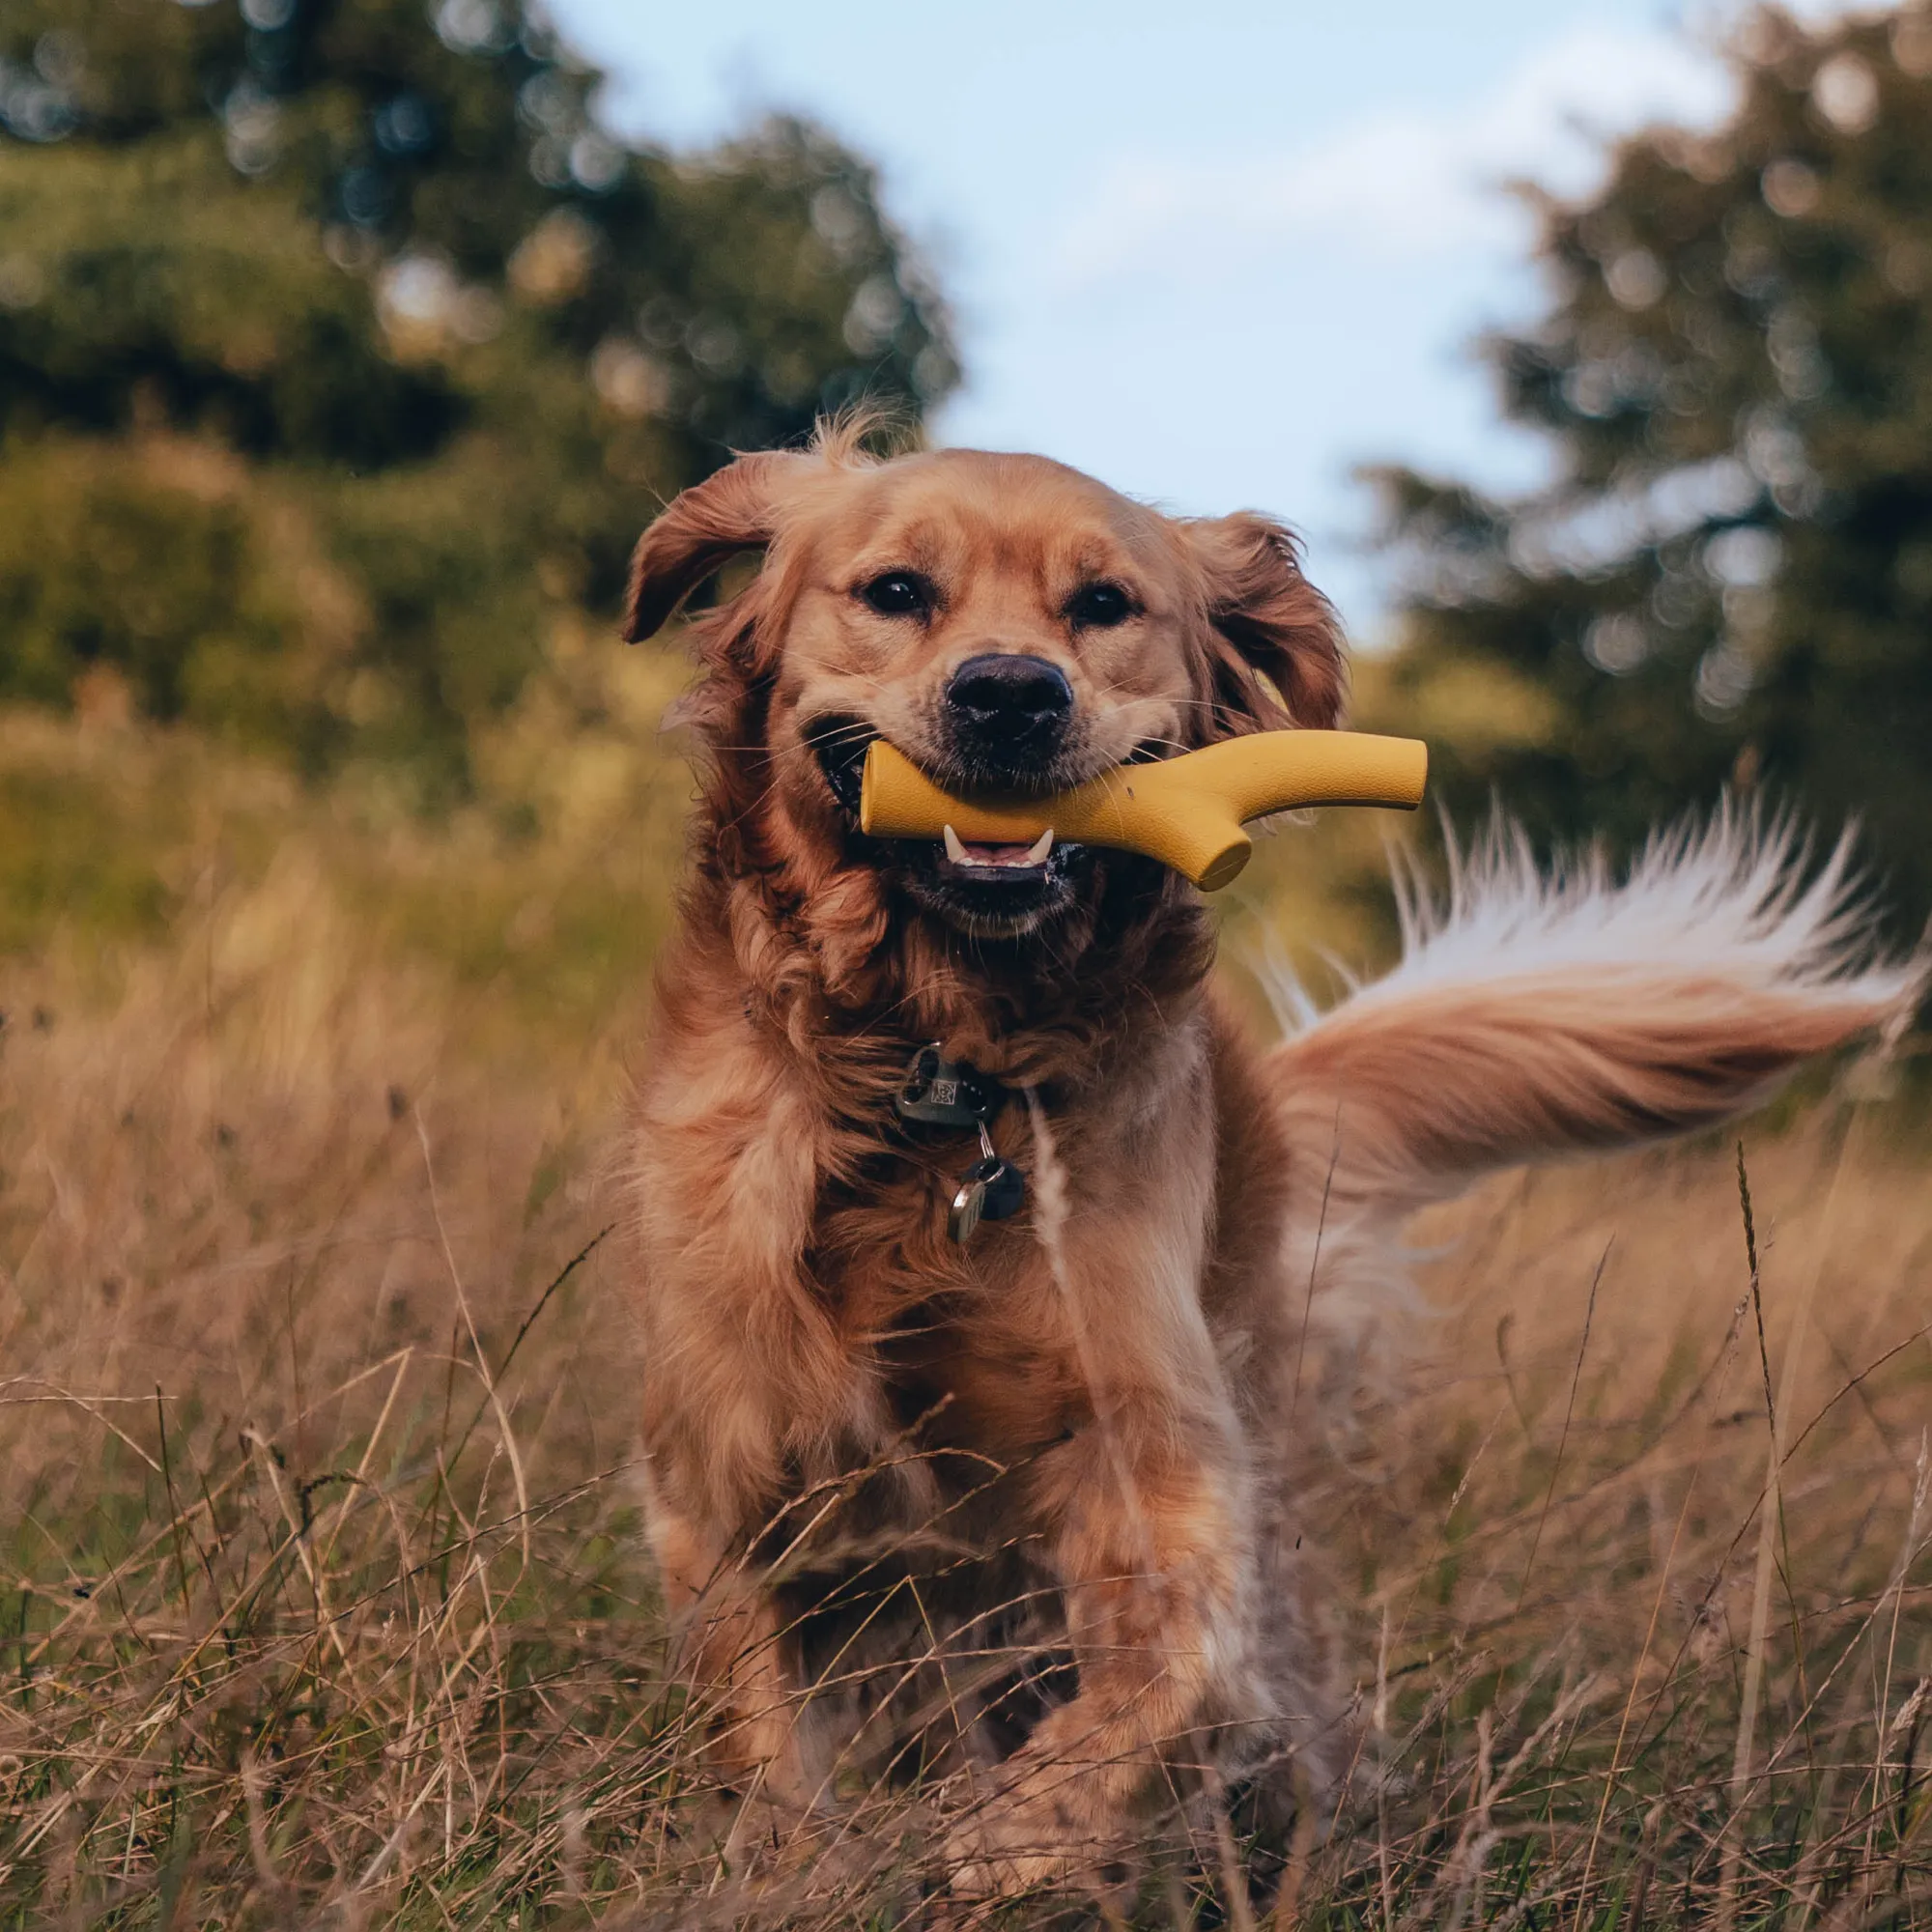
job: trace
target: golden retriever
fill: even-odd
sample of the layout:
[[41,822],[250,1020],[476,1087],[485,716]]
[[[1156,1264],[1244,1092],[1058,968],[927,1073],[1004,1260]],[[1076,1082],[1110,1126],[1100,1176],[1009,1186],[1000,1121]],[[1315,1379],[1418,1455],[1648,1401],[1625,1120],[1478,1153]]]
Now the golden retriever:
[[[1277,1818],[1321,1782],[1336,1747],[1321,1606],[1298,1544],[1321,1412],[1347,1381],[1347,1336],[1398,1267],[1402,1218],[1495,1166],[1685,1131],[1748,1104],[1792,1065],[1903,1012],[1917,970],[1865,961],[1841,860],[1801,890],[1787,840],[1731,821],[1653,853],[1623,887],[1587,873],[1550,883],[1503,845],[1475,867],[1446,915],[1412,915],[1407,957],[1393,974],[1272,1046],[1251,1039],[1211,985],[1212,925],[1197,893],[1149,859],[1056,843],[1049,853],[867,839],[854,811],[864,749],[882,736],[949,788],[1053,789],[1244,731],[1338,724],[1346,680],[1339,629],[1282,527],[1258,516],[1170,519],[1046,459],[949,449],[875,461],[837,430],[807,450],[747,455],[672,502],[637,549],[626,636],[641,639],[739,553],[762,553],[756,574],[689,627],[703,668],[691,709],[705,756],[693,865],[625,1145],[650,1539],[670,1598],[691,1615],[693,1669],[719,1698],[719,1751],[777,1812],[830,1806],[851,1775],[965,1767],[946,1852],[959,1890],[992,1894],[1095,1870],[1147,1832],[1150,1806],[1241,1778]],[[1029,1189],[1018,1213],[952,1241],[948,1206],[981,1148],[975,1126],[908,1123],[894,1109],[915,1057],[930,1043],[999,1100],[987,1131]]]

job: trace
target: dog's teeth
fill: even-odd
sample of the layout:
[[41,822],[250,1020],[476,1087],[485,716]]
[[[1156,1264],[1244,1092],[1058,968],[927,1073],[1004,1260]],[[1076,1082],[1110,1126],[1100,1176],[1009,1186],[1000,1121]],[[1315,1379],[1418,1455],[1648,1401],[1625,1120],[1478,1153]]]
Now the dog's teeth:
[[1054,830],[1049,827],[1027,852],[1025,863],[1030,866],[1045,864],[1053,848],[1055,838]]
[[956,865],[966,864],[967,856],[962,842],[951,823],[946,823],[943,828],[944,846],[948,859]]

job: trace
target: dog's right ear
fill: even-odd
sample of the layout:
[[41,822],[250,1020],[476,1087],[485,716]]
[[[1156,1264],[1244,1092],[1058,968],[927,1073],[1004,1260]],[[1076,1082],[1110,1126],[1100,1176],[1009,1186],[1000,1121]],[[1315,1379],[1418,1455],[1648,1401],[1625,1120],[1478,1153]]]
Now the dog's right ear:
[[682,492],[645,531],[632,554],[623,638],[626,642],[640,642],[659,631],[685,598],[734,555],[768,544],[775,534],[777,495],[783,468],[799,459],[784,452],[762,452],[740,457],[703,482]]

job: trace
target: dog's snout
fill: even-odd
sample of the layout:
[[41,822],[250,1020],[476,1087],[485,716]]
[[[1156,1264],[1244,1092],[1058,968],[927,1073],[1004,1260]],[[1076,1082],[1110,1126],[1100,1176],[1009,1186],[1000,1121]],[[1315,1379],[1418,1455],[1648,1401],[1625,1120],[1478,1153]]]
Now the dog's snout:
[[1064,672],[1042,658],[998,651],[973,657],[960,666],[946,688],[946,706],[962,747],[993,769],[1016,773],[1042,766],[1061,748],[1074,705],[1073,692]]

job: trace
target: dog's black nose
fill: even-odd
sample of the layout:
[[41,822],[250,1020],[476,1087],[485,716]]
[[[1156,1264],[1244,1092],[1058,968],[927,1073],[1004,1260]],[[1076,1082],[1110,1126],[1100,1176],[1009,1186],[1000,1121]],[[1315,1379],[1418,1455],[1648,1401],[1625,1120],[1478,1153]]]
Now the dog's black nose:
[[1000,652],[979,655],[962,664],[947,687],[946,703],[962,752],[991,770],[1015,775],[1045,765],[1064,740],[1075,698],[1067,679],[1053,664],[1032,656]]

